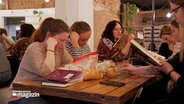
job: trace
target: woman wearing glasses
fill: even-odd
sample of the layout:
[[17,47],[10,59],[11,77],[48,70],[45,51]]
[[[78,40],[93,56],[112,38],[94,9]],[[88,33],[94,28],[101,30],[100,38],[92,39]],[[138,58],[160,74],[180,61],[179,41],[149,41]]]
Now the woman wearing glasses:
[[112,60],[116,62],[120,62],[124,60],[128,54],[129,52],[130,47],[131,43],[130,45],[130,40],[134,38],[134,35],[133,34],[129,35],[128,40],[128,41],[124,47],[124,48],[120,50],[121,49],[116,50],[113,46],[116,42],[121,36],[123,32],[123,28],[120,22],[115,20],[110,21],[106,26],[105,29],[102,34],[100,41],[98,45],[97,51],[99,55],[98,57],[100,61],[107,60],[107,59]]
[[[180,26],[179,28],[180,30],[179,34],[181,35],[181,42],[182,40],[181,49],[179,53],[178,53],[171,59],[166,62],[166,61],[161,60],[159,61],[163,64],[159,66],[145,66],[135,67],[129,64],[122,67],[122,70],[129,70],[127,71],[133,74],[155,74],[159,72],[160,72],[164,79],[172,79],[174,82],[174,86],[170,93],[168,93],[166,97],[160,100],[155,101],[154,103],[152,102],[148,102],[146,103],[153,104],[184,104],[184,18],[183,20],[184,14],[184,0],[170,0],[171,12],[172,16],[172,20],[176,21]],[[151,94],[147,95],[148,96]],[[145,97],[144,95],[143,97]]]
[[[52,17],[48,17],[42,22],[40,26],[32,35],[30,39],[31,42],[34,42],[28,46],[22,59],[17,73],[15,78],[12,83],[15,82],[30,79],[38,80],[44,76],[48,75],[49,74],[55,70],[55,68],[60,67],[72,62],[72,58],[69,54],[64,47],[66,41],[69,35],[70,30],[68,26],[63,20],[51,18]],[[47,101],[45,100],[52,100],[52,98],[46,99],[46,98],[38,97],[33,97],[25,98],[20,96],[16,96],[12,95],[14,93],[11,85],[9,89],[9,100],[8,104],[50,104],[52,103],[47,103]],[[52,104],[55,104],[53,101]]]

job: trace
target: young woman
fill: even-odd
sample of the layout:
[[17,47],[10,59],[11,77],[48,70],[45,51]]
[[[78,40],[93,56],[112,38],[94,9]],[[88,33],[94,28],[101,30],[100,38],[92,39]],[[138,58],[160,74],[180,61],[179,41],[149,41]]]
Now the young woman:
[[167,97],[160,102],[156,102],[155,104],[183,104],[184,102],[183,95],[184,97],[184,51],[184,30],[183,32],[184,24],[184,18],[183,20],[184,14],[184,1],[182,0],[170,0],[171,11],[172,15],[172,19],[176,21],[181,26],[179,27],[180,31],[179,33],[181,36],[181,41],[182,41],[180,53],[176,54],[172,59],[167,62],[160,60],[162,64],[162,65],[156,67],[154,66],[145,66],[135,67],[131,65],[123,65],[125,66],[121,68],[129,71],[130,73],[135,74],[153,74],[158,73],[159,70],[161,72],[164,79],[172,79],[175,83],[175,85],[172,90],[167,96]]
[[[120,22],[115,20],[110,21],[106,26],[105,29],[102,34],[100,41],[98,45],[97,51],[99,55],[98,57],[100,61],[101,59],[102,61],[108,59],[112,60],[116,62],[120,62],[126,59],[127,54],[128,55],[130,48],[130,44],[131,46],[130,40],[134,38],[134,35],[130,34],[127,40],[127,42],[123,49],[120,49],[116,50],[113,46],[120,37],[121,36],[123,32],[123,28]],[[115,50],[118,53],[114,54]]]
[[[13,82],[22,81],[22,80],[31,79],[38,79],[43,77],[44,76],[49,74],[55,70],[55,68],[60,67],[68,63],[72,63],[72,58],[65,49],[64,46],[67,39],[70,31],[68,25],[63,21],[59,19],[50,18],[46,18],[42,23],[38,29],[34,32],[31,38],[31,40],[33,43],[29,45],[23,57],[19,67],[18,72]],[[10,91],[9,104],[47,104],[45,103],[47,102],[40,98],[20,98],[12,97],[12,86],[10,86]]]
[[162,42],[160,47],[158,53],[159,54],[163,56],[167,59],[168,59],[168,57],[172,55],[173,52],[171,48],[169,47],[173,44],[171,44],[167,41],[171,39],[169,38],[174,39],[171,37],[172,31],[170,25],[166,25],[162,27],[160,34],[160,38],[163,39],[164,42]]
[[74,59],[83,55],[86,54],[90,53],[91,51],[88,44],[87,43],[91,35],[91,29],[88,23],[87,23],[83,21],[78,21],[74,23],[73,23],[70,29],[71,29],[70,37],[67,39],[66,44],[66,48],[67,50]]

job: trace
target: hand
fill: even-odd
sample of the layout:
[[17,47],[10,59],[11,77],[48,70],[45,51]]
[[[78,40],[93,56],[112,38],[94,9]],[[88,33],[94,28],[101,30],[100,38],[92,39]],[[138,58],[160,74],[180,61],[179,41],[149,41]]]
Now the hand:
[[55,47],[57,44],[58,43],[56,39],[52,37],[49,37],[47,41],[46,40],[47,46],[48,51],[49,50],[53,50],[54,52],[55,48]]
[[74,48],[79,48],[80,47],[78,43],[79,39],[79,34],[76,32],[74,31],[70,33],[70,37],[73,49]]
[[3,33],[2,32],[1,38],[4,40],[6,40],[7,36]]
[[158,60],[163,64],[159,66],[158,65],[158,70],[162,71],[166,74],[168,74],[172,69],[173,71],[173,69],[172,65],[165,61],[161,59]]
[[131,33],[128,35],[128,41],[130,41],[135,38],[135,35]]
[[127,73],[134,74],[141,74],[143,73],[139,73],[139,69],[136,67],[130,64],[124,64],[122,65],[120,70],[127,70],[129,72]]

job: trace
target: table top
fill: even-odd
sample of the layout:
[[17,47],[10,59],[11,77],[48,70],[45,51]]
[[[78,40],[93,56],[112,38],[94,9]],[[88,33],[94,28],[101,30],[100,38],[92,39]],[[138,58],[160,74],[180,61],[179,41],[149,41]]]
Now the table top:
[[126,83],[126,85],[121,87],[110,86],[98,83],[103,80],[105,79],[86,81],[84,81],[76,83],[65,88],[57,87],[45,86],[41,85],[41,82],[29,80],[13,83],[13,89],[16,90],[31,90],[29,91],[40,93],[41,95],[58,96],[56,97],[70,98],[83,101],[88,101],[97,103],[114,104],[122,104],[136,95],[137,91],[142,87],[147,86],[151,84],[157,80],[157,77],[154,75],[136,75],[124,74],[124,75],[116,77],[110,80]]

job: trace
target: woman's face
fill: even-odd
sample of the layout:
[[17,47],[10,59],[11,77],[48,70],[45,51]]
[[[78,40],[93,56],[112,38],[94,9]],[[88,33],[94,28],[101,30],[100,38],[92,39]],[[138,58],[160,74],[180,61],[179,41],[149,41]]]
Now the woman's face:
[[[172,18],[172,20],[174,20],[178,23],[184,26],[184,18],[183,20],[184,14],[184,10],[182,5],[182,7],[179,7],[180,5],[177,5],[171,2],[170,1],[171,11],[173,11],[172,15],[173,13]],[[177,8],[178,6],[179,8]]]
[[87,32],[82,33],[79,35],[79,39],[78,42],[80,47],[82,47],[87,44],[88,41],[91,35],[91,31],[89,31]]
[[171,29],[173,38],[175,38],[175,40],[179,42],[180,41],[179,36],[179,29],[176,27],[172,25],[171,24]]
[[175,46],[176,42],[173,36],[171,35],[165,35],[167,34],[163,35],[162,34],[161,39],[162,39],[168,43],[169,44],[174,44]]
[[63,48],[67,39],[69,35],[69,33],[65,32],[57,34],[53,37],[57,40],[58,43],[56,47],[57,48]]
[[122,29],[120,25],[121,24],[116,23],[116,25],[113,30],[113,34],[115,41],[121,36],[123,30]]

